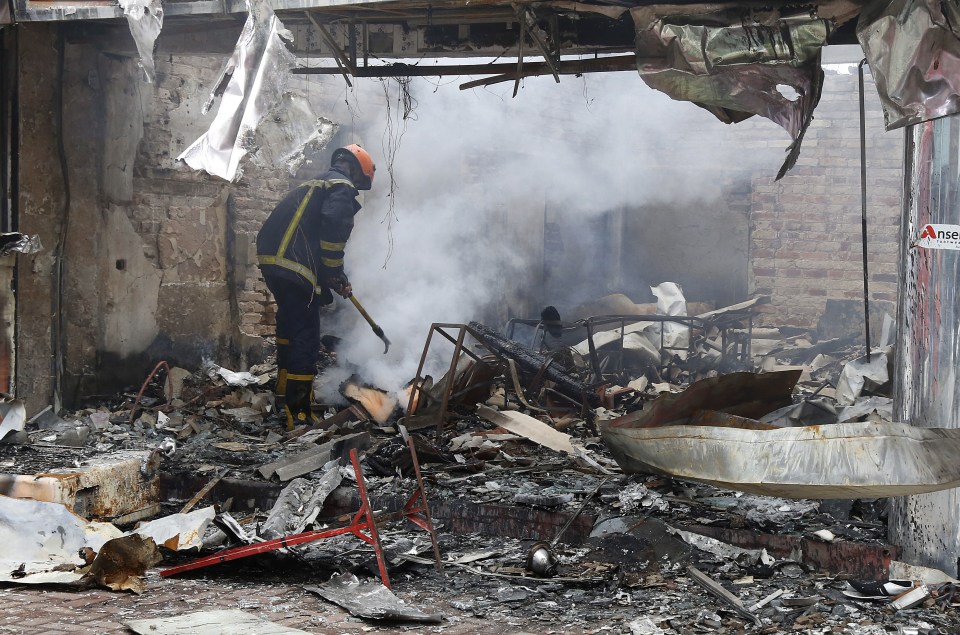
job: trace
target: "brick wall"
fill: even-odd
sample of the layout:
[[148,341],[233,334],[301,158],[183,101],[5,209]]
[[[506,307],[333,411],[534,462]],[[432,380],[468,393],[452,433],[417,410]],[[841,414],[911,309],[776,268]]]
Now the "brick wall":
[[[852,75],[828,71],[821,101],[808,131],[796,167],[779,182],[773,181],[775,166],[753,177],[751,224],[751,287],[754,292],[772,296],[762,321],[768,324],[815,328],[830,301],[843,305],[863,304],[862,277],[859,112],[856,67]],[[893,313],[896,295],[900,201],[902,182],[902,131],[884,131],[882,113],[872,80],[867,73],[865,90],[866,98],[867,207],[870,298],[878,308]]]
[[[163,243],[165,238],[183,233],[184,228],[195,228],[199,210],[208,209],[222,200],[226,200],[230,246],[226,266],[231,271],[219,281],[232,287],[241,332],[253,336],[271,335],[273,331],[275,307],[256,266],[255,237],[267,215],[298,179],[275,167],[261,167],[244,160],[242,176],[237,183],[229,184],[220,179],[193,170],[175,160],[179,153],[204,132],[213,118],[218,102],[208,115],[200,115],[200,109],[218,76],[223,60],[221,55],[157,56],[157,83],[152,87],[143,85],[144,134],[138,150],[134,178],[134,200],[129,213],[144,241],[146,253],[163,269],[170,266],[154,246]],[[327,94],[319,84],[312,82],[308,88],[301,86],[301,90],[320,105],[330,100],[336,93]],[[340,88],[331,82],[331,92]],[[314,174],[301,174],[302,179]]]

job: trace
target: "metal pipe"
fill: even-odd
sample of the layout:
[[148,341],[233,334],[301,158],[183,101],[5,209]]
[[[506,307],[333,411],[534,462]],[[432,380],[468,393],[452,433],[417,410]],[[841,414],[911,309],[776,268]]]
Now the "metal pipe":
[[866,143],[865,120],[864,76],[863,65],[868,62],[864,57],[858,65],[859,84],[860,166],[861,203],[862,246],[863,287],[864,291],[864,309],[866,356],[868,363],[871,359],[870,330],[869,297],[867,236],[867,211],[866,188]]

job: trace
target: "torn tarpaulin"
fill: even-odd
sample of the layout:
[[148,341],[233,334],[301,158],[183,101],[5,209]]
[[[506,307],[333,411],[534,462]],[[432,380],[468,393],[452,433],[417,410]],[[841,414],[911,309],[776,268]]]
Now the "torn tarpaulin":
[[890,130],[953,114],[960,110],[960,9],[955,2],[943,2],[939,0],[894,0],[867,3],[860,15],[857,34],[875,81],[884,113],[886,128]]
[[[278,149],[272,147],[265,157],[272,155],[285,159],[297,152],[299,146],[282,149],[286,143],[302,144],[311,141],[291,128],[279,128],[284,134],[275,139],[266,139],[257,131],[266,116],[283,119],[295,112],[303,114],[306,103],[297,102],[297,108],[282,114],[278,111],[291,102],[287,95],[287,84],[296,60],[283,41],[292,41],[292,34],[283,26],[266,0],[247,0],[249,14],[233,54],[226,64],[210,98],[202,110],[207,113],[216,97],[222,97],[219,110],[209,129],[177,158],[191,167],[231,181],[238,177],[240,160],[250,152],[263,151],[264,145],[276,143]],[[318,143],[325,144],[335,131],[331,123],[324,120],[318,124]],[[316,119],[310,115],[310,124],[316,124]]]
[[87,522],[60,504],[12,498],[0,495],[0,581],[22,584],[76,584],[83,578],[83,572],[79,569],[86,563],[77,555],[82,551],[98,552],[107,541],[122,536],[122,532],[110,523]]
[[[810,17],[809,13],[784,17],[775,12],[744,17],[740,8],[730,14],[658,16],[651,7],[640,7],[630,10],[637,30],[637,68],[645,83],[677,100],[690,101],[706,109],[726,123],[736,123],[756,114],[771,120],[787,130],[794,141],[776,179],[780,178],[795,164],[803,137],[820,97],[824,75],[820,65],[820,52],[832,28],[830,20]],[[779,92],[782,85],[796,92],[795,98]],[[660,55],[649,57],[651,48],[659,49]]]
[[164,15],[161,0],[119,0],[119,4],[123,9],[140,56],[139,65],[143,69],[146,80],[152,84],[155,78],[154,50],[156,41],[162,28]]

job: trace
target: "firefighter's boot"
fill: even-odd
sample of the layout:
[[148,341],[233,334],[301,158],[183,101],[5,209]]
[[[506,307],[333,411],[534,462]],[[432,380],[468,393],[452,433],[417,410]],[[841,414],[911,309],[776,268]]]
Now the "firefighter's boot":
[[287,428],[292,431],[298,425],[311,425],[319,421],[312,413],[311,408],[313,385],[313,377],[287,374],[286,379],[285,411],[287,416]]

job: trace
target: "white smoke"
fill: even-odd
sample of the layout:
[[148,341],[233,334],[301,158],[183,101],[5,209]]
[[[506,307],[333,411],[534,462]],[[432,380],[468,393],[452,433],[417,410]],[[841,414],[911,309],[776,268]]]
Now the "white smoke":
[[[755,156],[743,156],[743,145],[731,141],[745,130],[726,126],[697,106],[672,100],[646,87],[635,73],[616,73],[580,78],[566,77],[557,85],[550,76],[526,80],[516,100],[511,98],[513,82],[461,92],[457,85],[470,79],[413,79],[410,90],[417,106],[405,126],[401,120],[398,84],[388,79],[389,113],[381,80],[355,80],[356,89],[348,92],[339,76],[309,76],[308,94],[322,95],[327,115],[345,127],[349,141],[358,141],[373,153],[378,169],[373,190],[367,193],[347,250],[346,267],[356,295],[394,343],[386,356],[382,344],[350,304],[341,300],[326,325],[344,340],[339,356],[363,369],[364,378],[386,389],[397,389],[413,376],[431,322],[458,323],[502,317],[502,307],[519,298],[541,296],[530,270],[542,266],[544,208],[560,218],[584,219],[620,206],[669,205],[693,206],[718,199],[722,183],[699,175],[702,167],[752,163],[774,173],[789,139],[776,125],[762,120],[750,125],[761,140]],[[387,154],[403,130],[392,167],[396,182],[391,223]],[[433,338],[439,354],[434,363],[448,364],[452,346]],[[442,368],[432,367],[429,372],[442,375]]]

